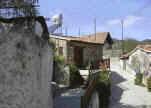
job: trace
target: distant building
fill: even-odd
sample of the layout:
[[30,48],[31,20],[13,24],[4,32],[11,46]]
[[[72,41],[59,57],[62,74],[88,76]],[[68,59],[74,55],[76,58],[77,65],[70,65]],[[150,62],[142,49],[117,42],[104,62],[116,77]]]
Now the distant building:
[[125,54],[120,58],[121,60],[120,59],[121,63],[121,68],[123,72],[125,72],[129,73],[135,77],[136,73],[140,72],[141,73],[142,73],[144,77],[143,76],[143,81],[145,85],[146,83],[146,78],[149,76],[151,76],[151,45],[138,45],[136,48],[129,53]]
[[102,33],[97,33],[92,35],[77,37],[66,36],[56,35],[50,35],[51,39],[55,41],[56,45],[57,53],[58,56],[64,56],[65,59],[72,62],[78,66],[81,67],[87,65],[91,61],[100,61],[103,57],[103,51],[107,50],[112,48],[112,45],[113,41],[112,40],[109,32],[106,32]]
[[101,33],[96,33],[96,35],[94,34],[92,34],[85,36],[80,37],[81,40],[89,41],[90,42],[94,42],[101,43],[103,46],[103,56],[106,57],[110,57],[112,53],[112,49],[113,41],[109,32],[99,32]]

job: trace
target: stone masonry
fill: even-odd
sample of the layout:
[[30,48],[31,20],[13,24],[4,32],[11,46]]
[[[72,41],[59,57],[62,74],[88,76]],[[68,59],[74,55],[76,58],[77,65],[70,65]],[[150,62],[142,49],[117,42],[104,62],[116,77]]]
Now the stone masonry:
[[26,26],[23,24],[17,27],[13,26],[10,24],[0,23],[0,108],[52,108],[53,103],[52,102],[51,86],[50,86],[52,74],[53,57],[52,52],[52,48],[49,42],[41,37],[36,35],[30,31],[26,30]]

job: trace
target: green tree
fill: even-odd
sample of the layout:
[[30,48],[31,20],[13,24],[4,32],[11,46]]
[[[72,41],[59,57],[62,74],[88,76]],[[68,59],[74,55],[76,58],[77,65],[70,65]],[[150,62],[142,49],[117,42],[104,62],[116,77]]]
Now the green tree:
[[129,39],[124,40],[124,48],[125,52],[129,52],[133,50],[135,48],[136,48],[137,45],[140,44],[139,41],[136,40],[132,38],[127,38]]

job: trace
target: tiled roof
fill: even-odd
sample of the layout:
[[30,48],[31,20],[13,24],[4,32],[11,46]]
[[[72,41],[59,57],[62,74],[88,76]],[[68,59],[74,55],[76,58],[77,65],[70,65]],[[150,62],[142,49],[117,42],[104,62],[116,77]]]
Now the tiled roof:
[[67,36],[53,35],[49,36],[51,37],[61,39],[72,41],[86,42],[89,43],[100,44],[104,44],[104,43],[108,37],[109,36],[110,36],[109,32],[103,32],[101,33],[96,33],[96,35],[94,34],[84,36],[76,37]]
[[143,51],[151,53],[151,45],[137,45],[136,48],[131,51],[131,52],[123,54],[121,57],[122,58],[127,58],[138,49],[142,50]]
[[89,35],[85,36],[82,36],[78,38],[77,39],[81,41],[85,41],[95,43],[104,44],[105,41],[109,35],[109,32],[104,32],[100,33],[96,33],[96,35],[94,34]]
[[138,45],[136,48],[149,52],[151,51],[151,45]]
[[50,37],[59,39],[68,40],[73,40],[78,37],[66,36],[65,36],[57,34],[52,34],[54,35],[50,35]]

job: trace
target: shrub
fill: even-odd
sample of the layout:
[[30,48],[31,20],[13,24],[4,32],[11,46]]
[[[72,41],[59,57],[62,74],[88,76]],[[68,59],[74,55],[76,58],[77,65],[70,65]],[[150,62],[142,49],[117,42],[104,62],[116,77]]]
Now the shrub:
[[136,74],[135,83],[137,85],[141,85],[142,84],[142,80],[143,76],[142,73],[138,73]]
[[69,65],[70,69],[70,87],[72,88],[83,84],[84,79],[83,79],[78,71],[78,69],[74,64],[71,64]]
[[99,73],[99,78],[96,85],[96,89],[99,93],[100,103],[101,108],[108,108],[109,102],[109,98],[111,94],[111,90],[109,76],[109,72],[103,71]]
[[149,92],[151,92],[151,78],[150,76],[147,80],[147,87]]
[[66,64],[66,62],[63,56],[60,56],[54,55],[54,61],[57,63],[62,64]]

